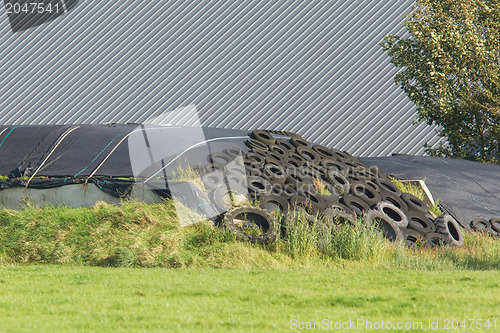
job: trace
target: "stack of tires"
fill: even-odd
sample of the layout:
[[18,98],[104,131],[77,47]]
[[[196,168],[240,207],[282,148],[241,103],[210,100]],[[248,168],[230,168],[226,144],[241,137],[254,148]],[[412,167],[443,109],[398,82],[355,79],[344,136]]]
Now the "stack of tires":
[[[403,241],[410,247],[432,247],[447,244],[458,246],[463,244],[462,232],[457,222],[450,216],[446,214],[436,218],[431,215],[425,203],[411,194],[401,192],[386,175],[371,167],[346,152],[318,145],[314,145],[297,135],[286,133],[277,137],[270,131],[254,130],[245,144],[249,147],[249,152],[244,153],[238,148],[230,148],[221,153],[212,154],[209,158],[210,164],[205,167],[203,179],[206,188],[211,190],[210,199],[220,209],[229,208],[230,203],[222,203],[221,198],[228,192],[237,192],[248,197],[251,201],[258,202],[261,208],[268,211],[280,211],[284,222],[289,209],[300,209],[311,215],[311,219],[320,218],[332,223],[357,222],[359,217],[378,228],[391,241]],[[234,164],[235,156],[241,156],[240,161]]]
[[483,218],[477,218],[471,221],[470,224],[471,229],[475,232],[483,233],[492,237],[499,237],[500,231],[500,217],[495,217],[488,220]]

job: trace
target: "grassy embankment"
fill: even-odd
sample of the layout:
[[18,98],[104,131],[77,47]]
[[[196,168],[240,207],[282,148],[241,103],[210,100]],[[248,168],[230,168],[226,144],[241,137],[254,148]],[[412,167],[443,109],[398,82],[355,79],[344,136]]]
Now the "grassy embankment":
[[27,208],[19,211],[0,209],[0,264],[38,263],[72,265],[128,267],[218,267],[257,268],[297,268],[352,267],[413,269],[500,269],[500,241],[486,236],[467,234],[464,246],[456,249],[447,247],[428,250],[423,249],[413,250],[389,243],[376,231],[361,223],[357,225],[311,224],[305,218],[298,218],[289,224],[285,234],[275,243],[267,246],[240,242],[230,232],[207,223],[200,223],[186,227],[179,227],[171,201],[160,204],[146,204],[139,202],[128,202],[119,207],[102,203],[90,208],[73,209],[63,207]]
[[[364,225],[338,225],[310,224],[306,219],[296,218],[276,243],[266,246],[239,242],[226,230],[204,222],[182,228],[176,219],[172,202],[153,204],[128,202],[119,207],[101,203],[91,208],[72,209],[63,207],[36,208],[28,206],[22,211],[0,209],[0,330],[8,332],[30,331],[114,331],[123,329],[169,331],[288,331],[293,323],[331,320],[335,323],[358,319],[373,322],[421,322],[423,326],[412,331],[428,331],[429,319],[434,323],[439,319],[439,331],[444,331],[445,319],[479,319],[492,325],[500,302],[498,272],[500,265],[500,241],[483,235],[466,235],[465,246],[461,248],[419,249],[413,250],[387,242],[378,232]],[[154,267],[149,269],[135,269],[131,267]],[[163,269],[168,268],[199,268],[195,269]],[[362,326],[358,331],[370,331]]]

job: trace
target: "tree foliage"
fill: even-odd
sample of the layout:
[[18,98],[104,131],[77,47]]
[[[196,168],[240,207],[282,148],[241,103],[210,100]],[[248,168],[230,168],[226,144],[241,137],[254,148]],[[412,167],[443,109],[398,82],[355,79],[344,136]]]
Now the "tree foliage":
[[485,161],[498,161],[500,157],[500,16],[500,0],[417,0],[412,12],[406,17],[405,26],[409,34],[407,38],[389,34],[381,44],[391,57],[391,62],[401,69],[394,79],[417,106],[419,113],[419,120],[441,126],[440,135],[447,138],[448,145],[435,149],[428,149],[428,153]]

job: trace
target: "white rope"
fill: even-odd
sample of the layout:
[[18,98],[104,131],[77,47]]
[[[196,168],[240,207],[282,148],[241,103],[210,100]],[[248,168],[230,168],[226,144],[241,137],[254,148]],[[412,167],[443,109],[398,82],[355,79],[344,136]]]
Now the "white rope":
[[[81,127],[79,126],[77,126],[65,132],[62,137],[60,137],[58,141],[54,147],[47,156],[44,160],[29,179],[26,185],[26,189],[27,188],[30,182],[35,176],[38,172],[43,166],[53,153],[68,135],[75,130]],[[1,132],[0,134],[1,136]]]
[[[121,143],[131,135],[134,133],[141,132],[144,130],[142,129],[138,129],[140,130],[135,130],[131,132],[122,138],[122,140],[120,140],[110,152],[103,160],[94,170],[89,176],[86,180],[85,185],[87,184],[89,179],[94,176],[94,175],[107,160],[114,152],[120,145]],[[148,128],[148,130],[160,130],[160,129],[164,130],[166,128]]]
[[157,175],[157,174],[165,169],[186,152],[196,147],[209,142],[221,140],[234,139],[246,139],[249,137],[247,136],[243,136],[239,137],[226,137],[211,139],[200,142],[189,147],[185,150],[183,151],[162,168],[159,170],[153,175],[145,180],[144,183],[145,183]]

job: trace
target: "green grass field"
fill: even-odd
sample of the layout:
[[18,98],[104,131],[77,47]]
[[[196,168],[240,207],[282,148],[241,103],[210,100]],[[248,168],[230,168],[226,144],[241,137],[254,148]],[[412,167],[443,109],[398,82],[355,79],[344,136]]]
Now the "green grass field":
[[[214,332],[229,331],[252,332],[291,331],[291,326],[326,320],[341,322],[363,320],[373,323],[384,321],[393,323],[422,322],[422,329],[394,331],[428,331],[429,320],[439,322],[441,332],[450,332],[444,329],[445,319],[479,319],[492,325],[497,317],[500,304],[500,275],[495,271],[420,271],[349,269],[299,270],[190,269],[154,269],[79,267],[44,265],[5,266],[0,269],[0,320],[2,332],[66,332],[79,330],[112,332],[126,329],[132,331],[162,331]],[[366,331],[366,324],[353,331]],[[489,330],[474,330],[496,332],[493,325]]]
[[[411,325],[414,329],[393,330],[402,332],[453,331],[500,331],[494,327],[500,304],[500,241],[485,235],[466,235],[463,248],[412,249],[389,243],[380,233],[359,223],[338,225],[315,224],[297,216],[278,241],[266,246],[238,241],[230,231],[205,223],[180,228],[170,202],[155,204],[128,202],[119,207],[101,203],[91,208],[72,209],[63,207],[26,208],[19,211],[0,209],[0,332],[145,331],[219,332],[223,331],[260,332],[297,330],[310,324],[336,331],[335,325],[344,325],[345,331],[382,331],[375,326],[388,321],[396,328],[397,323]],[[439,323],[438,329],[429,329],[429,322]],[[490,329],[475,329],[487,323]],[[366,328],[366,321],[371,322],[372,330]],[[452,329],[464,325],[469,329]],[[352,321],[359,326],[346,325]]]

